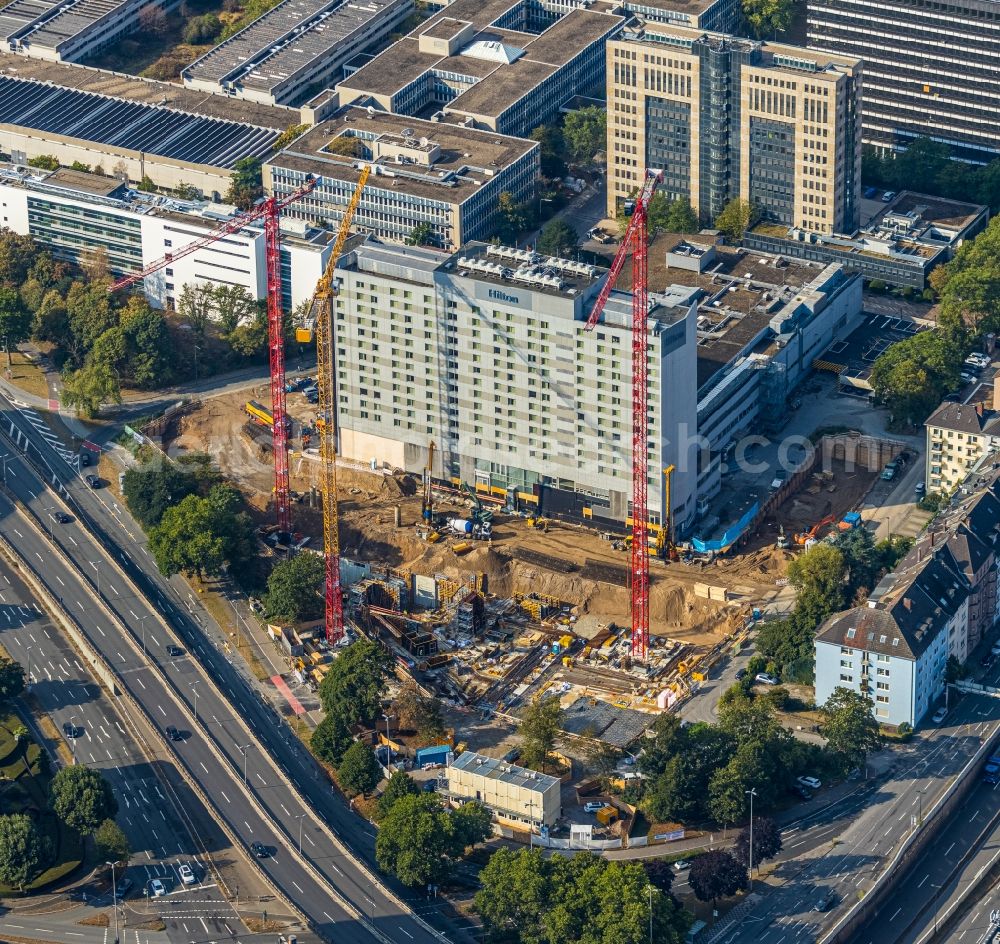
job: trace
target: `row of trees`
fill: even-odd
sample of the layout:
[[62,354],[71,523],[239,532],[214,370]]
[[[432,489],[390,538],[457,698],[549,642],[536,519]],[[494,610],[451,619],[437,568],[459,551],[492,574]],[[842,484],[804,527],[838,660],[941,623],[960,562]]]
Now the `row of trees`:
[[798,592],[794,609],[786,619],[767,622],[761,628],[756,641],[757,652],[767,660],[767,669],[785,680],[811,684],[814,674],[813,641],[816,629],[831,614],[862,601],[883,575],[895,567],[912,545],[912,539],[897,536],[876,543],[870,531],[859,527],[840,533],[832,543],[824,541],[799,556],[789,564],[787,576]]

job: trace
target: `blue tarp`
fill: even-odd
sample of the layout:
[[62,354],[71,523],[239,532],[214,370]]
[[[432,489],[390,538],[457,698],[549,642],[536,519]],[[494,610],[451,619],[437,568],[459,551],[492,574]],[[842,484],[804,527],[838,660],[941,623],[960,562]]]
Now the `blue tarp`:
[[759,502],[754,502],[739,520],[728,528],[722,536],[716,540],[708,541],[698,538],[693,538],[691,542],[693,548],[700,553],[725,550],[732,546],[743,534],[747,530],[759,511]]
[[452,751],[451,745],[446,744],[420,748],[416,753],[416,763],[418,767],[423,764],[428,763],[447,763],[448,754]]

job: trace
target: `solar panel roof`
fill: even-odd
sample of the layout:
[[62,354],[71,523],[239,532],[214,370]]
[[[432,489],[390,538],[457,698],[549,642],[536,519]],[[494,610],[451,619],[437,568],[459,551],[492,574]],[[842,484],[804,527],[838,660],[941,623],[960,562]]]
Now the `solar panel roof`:
[[78,91],[36,81],[0,76],[0,123],[81,139],[110,147],[141,151],[184,162],[231,168],[242,157],[266,157],[280,130],[238,123],[233,121],[196,115],[160,106],[127,101],[97,94]]

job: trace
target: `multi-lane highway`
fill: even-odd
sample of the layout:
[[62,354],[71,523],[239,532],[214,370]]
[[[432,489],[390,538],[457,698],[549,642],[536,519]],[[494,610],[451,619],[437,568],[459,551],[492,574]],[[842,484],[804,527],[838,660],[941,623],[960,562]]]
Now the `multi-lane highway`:
[[[170,724],[189,733],[176,745],[177,755],[216,804],[240,843],[261,842],[272,854],[258,861],[270,880],[307,915],[315,928],[330,940],[368,942],[373,927],[384,941],[430,943],[441,938],[336,839],[340,833],[365,856],[372,857],[373,833],[332,791],[303,746],[227,656],[206,641],[201,628],[178,604],[174,589],[163,583],[144,547],[123,541],[124,531],[95,536],[78,521],[59,525],[48,518],[55,500],[29,465],[10,448],[4,464],[9,491],[47,525],[59,553],[5,501],[0,501],[0,531],[40,573],[49,590],[62,599],[95,647],[114,665],[128,691],[163,728]],[[63,459],[16,409],[0,409],[0,425],[5,436],[12,428],[29,441],[67,490],[71,507],[100,522],[106,511]],[[95,590],[128,630],[128,639],[95,598]],[[144,591],[137,594],[116,566],[125,566]],[[184,654],[170,657],[165,646],[180,645]]]
[[[995,731],[1000,715],[1000,701],[968,695],[954,710],[943,727],[928,734],[910,754],[901,756],[896,769],[853,819],[842,821],[842,828],[829,835],[829,842],[817,846],[807,843],[811,850],[778,868],[782,884],[768,889],[761,902],[716,939],[723,944],[802,944],[819,940],[825,930],[871,889],[893,854],[912,831],[920,827],[929,808],[981,747],[981,741]],[[868,936],[860,932],[857,941],[893,942],[897,937],[890,932],[894,921],[901,932],[906,922],[905,909],[892,908],[882,910],[876,921],[884,921],[888,930]],[[836,905],[830,911],[819,911],[816,904],[831,891]],[[785,846],[792,846],[795,837],[785,834]]]

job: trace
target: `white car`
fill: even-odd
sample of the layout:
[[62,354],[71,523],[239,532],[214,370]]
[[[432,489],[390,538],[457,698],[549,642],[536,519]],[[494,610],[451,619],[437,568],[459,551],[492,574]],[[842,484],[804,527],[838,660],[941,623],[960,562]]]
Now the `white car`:
[[932,722],[935,724],[941,724],[945,719],[948,713],[946,708],[942,707],[936,711],[932,717]]
[[996,656],[1000,656],[1000,640],[999,642],[994,643],[991,649],[991,653]]
[[585,803],[584,809],[586,813],[596,813],[609,804],[602,801],[593,801]]
[[799,776],[796,781],[801,785],[809,789],[816,790],[820,789],[822,785],[821,781],[811,776]]
[[767,673],[760,673],[755,676],[755,682],[768,685],[778,685],[780,680],[774,676]]
[[166,890],[162,882],[158,879],[152,879],[149,884],[150,896],[156,898],[166,896]]
[[178,873],[183,884],[186,885],[194,885],[196,882],[196,877],[190,865],[186,864],[181,864],[178,868]]

